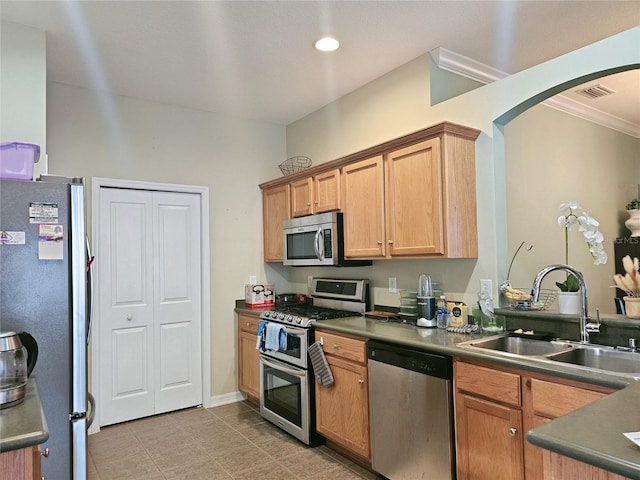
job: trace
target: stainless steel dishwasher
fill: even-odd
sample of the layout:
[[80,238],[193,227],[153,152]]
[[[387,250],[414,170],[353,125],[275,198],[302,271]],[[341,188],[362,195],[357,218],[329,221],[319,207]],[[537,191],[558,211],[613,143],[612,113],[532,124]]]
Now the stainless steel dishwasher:
[[419,351],[381,342],[370,340],[368,346],[369,397],[372,465],[373,470],[391,480],[448,480],[456,478],[452,404],[452,361],[451,357]]

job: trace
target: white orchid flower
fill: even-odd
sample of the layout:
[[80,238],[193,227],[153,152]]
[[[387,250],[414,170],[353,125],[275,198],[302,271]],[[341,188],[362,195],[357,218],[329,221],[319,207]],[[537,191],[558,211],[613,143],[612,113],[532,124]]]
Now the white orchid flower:
[[571,202],[567,202],[560,205],[560,212],[565,216],[570,213],[573,210],[581,209],[581,207],[577,202],[569,201]]
[[585,211],[578,215],[575,211],[583,208],[576,202],[568,202],[560,205],[560,211],[564,214],[558,218],[558,223],[560,227],[565,229],[565,254],[566,256],[565,263],[568,263],[568,232],[574,224],[578,223],[578,230],[582,233],[590,253],[594,259],[594,264],[605,264],[608,259],[603,247],[604,236],[599,230],[599,222]]

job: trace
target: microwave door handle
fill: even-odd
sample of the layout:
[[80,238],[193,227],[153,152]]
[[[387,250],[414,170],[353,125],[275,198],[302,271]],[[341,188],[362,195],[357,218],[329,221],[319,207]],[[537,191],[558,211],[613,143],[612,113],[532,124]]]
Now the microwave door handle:
[[282,371],[296,377],[306,377],[306,371],[302,371],[288,368],[283,364],[279,362],[275,362],[268,360],[263,356],[261,356],[262,363],[277,370]]
[[315,236],[314,245],[314,249],[318,260],[320,261],[323,259],[324,251],[324,244],[322,231],[322,227],[319,227],[317,232]]

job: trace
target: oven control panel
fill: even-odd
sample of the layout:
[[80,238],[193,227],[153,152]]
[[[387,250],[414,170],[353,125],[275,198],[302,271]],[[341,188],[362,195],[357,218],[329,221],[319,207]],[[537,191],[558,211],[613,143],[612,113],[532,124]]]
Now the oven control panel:
[[309,319],[299,316],[282,312],[274,311],[265,311],[260,316],[262,319],[275,321],[288,324],[305,326],[309,321]]

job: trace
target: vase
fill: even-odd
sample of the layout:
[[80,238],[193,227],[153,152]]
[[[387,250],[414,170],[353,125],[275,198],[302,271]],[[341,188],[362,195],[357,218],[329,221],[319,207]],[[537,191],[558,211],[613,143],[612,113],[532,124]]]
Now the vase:
[[559,313],[563,314],[576,315],[581,313],[582,304],[581,300],[581,296],[580,292],[564,292],[560,291],[557,298],[558,304],[558,309]]
[[623,299],[625,303],[625,316],[629,318],[640,319],[640,297],[636,297],[624,296]]
[[640,209],[634,209],[632,210],[626,210],[630,218],[625,221],[625,225],[631,232],[631,237],[640,237]]

